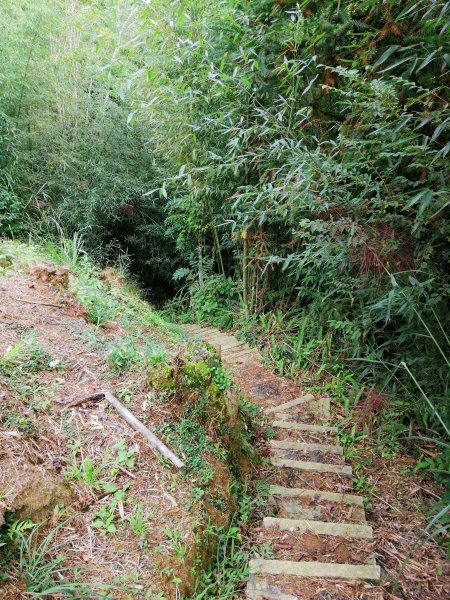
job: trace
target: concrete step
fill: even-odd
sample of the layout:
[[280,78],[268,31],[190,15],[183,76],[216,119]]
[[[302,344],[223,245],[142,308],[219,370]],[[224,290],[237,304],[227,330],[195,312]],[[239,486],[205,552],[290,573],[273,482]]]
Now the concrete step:
[[273,449],[282,450],[295,450],[299,451],[312,452],[316,451],[325,453],[336,454],[342,456],[343,454],[343,450],[342,446],[336,445],[313,443],[309,443],[295,442],[280,440],[270,440],[270,445]]
[[249,564],[250,574],[284,575],[298,577],[308,577],[331,578],[353,580],[378,581],[380,578],[380,568],[376,565],[360,565],[314,562],[302,562],[284,561],[260,559],[252,559]]
[[364,507],[364,501],[363,497],[355,495],[332,492],[318,491],[309,489],[297,488],[288,488],[272,485],[269,490],[271,495],[277,495],[289,497],[303,497],[325,501],[341,503],[360,507]]
[[344,465],[327,464],[318,462],[311,462],[294,460],[272,457],[269,462],[274,466],[285,468],[299,469],[305,471],[312,471],[322,473],[332,473],[340,475],[352,477],[352,469],[350,466]]
[[275,527],[281,530],[290,531],[296,531],[302,533],[309,532],[317,535],[336,536],[358,539],[373,539],[373,531],[370,526],[350,523],[336,523],[303,519],[289,519],[273,517],[265,517],[263,520],[263,526],[266,528]]
[[266,409],[266,413],[270,414],[279,412],[284,411],[289,409],[306,403],[314,400],[315,396],[311,394],[308,394],[292,400],[270,408]]
[[294,421],[286,420],[277,420],[272,423],[272,427],[279,428],[289,429],[297,431],[307,431],[321,433],[337,433],[338,431],[337,427],[316,425],[310,424],[298,423]]

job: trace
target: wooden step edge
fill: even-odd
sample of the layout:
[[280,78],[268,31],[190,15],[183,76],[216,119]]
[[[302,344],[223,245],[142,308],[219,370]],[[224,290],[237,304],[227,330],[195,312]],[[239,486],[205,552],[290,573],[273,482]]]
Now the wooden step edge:
[[302,461],[271,457],[270,462],[273,466],[284,468],[291,468],[306,471],[310,471],[324,473],[330,473],[352,477],[352,467],[345,465],[339,465],[316,462]]
[[288,531],[294,531],[304,533],[312,533],[318,535],[325,536],[342,537],[354,539],[365,539],[369,540],[373,539],[373,531],[371,526],[351,523],[340,523],[310,520],[311,519],[294,519],[271,517],[265,517],[263,520],[263,527],[268,528],[275,527],[281,530]]
[[280,486],[272,485],[269,489],[269,493],[274,496],[278,495],[290,497],[298,497],[316,498],[320,500],[341,503],[360,507],[364,507],[364,498],[360,496],[349,494],[333,492],[321,491],[299,488],[287,488]]
[[343,447],[338,445],[314,443],[293,442],[286,440],[270,440],[269,444],[273,449],[282,450],[294,450],[310,452],[317,451],[326,453],[335,454],[341,456],[343,455]]
[[300,562],[262,559],[252,559],[249,564],[250,574],[280,575],[299,577],[312,577],[345,579],[350,581],[354,580],[379,581],[381,574],[380,567],[376,565],[364,565],[332,563],[312,562]]

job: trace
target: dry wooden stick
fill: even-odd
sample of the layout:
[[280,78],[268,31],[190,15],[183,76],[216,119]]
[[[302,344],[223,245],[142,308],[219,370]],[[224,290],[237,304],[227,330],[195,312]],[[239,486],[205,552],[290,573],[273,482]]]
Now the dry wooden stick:
[[18,298],[13,296],[9,296],[9,298],[18,302],[21,302],[30,304],[35,305],[52,307],[62,309],[65,307],[57,304],[56,304],[44,302],[34,301]]
[[152,448],[171,461],[176,467],[181,468],[185,466],[183,462],[162,442],[138,419],[108,390],[101,390],[93,395],[80,401],[79,400],[69,405],[71,407],[79,405],[85,402],[97,401],[103,398],[105,398],[130,425],[144,436]]

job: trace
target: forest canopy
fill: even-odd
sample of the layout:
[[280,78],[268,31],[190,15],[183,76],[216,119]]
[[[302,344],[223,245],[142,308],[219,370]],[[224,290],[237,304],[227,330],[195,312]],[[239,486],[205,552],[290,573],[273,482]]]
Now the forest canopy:
[[379,421],[379,437],[396,442],[408,437],[435,439],[443,450],[436,459],[421,462],[443,480],[448,469],[450,416],[448,315],[449,269],[449,132],[450,4],[431,0],[300,0],[180,0],[175,2],[143,0],[0,0],[3,28],[0,43],[0,235],[8,237],[61,235],[103,264],[113,264],[133,275],[155,303],[169,301],[168,309],[181,318],[241,329],[255,342],[262,339],[280,373],[294,375],[306,368],[359,375],[364,402]]

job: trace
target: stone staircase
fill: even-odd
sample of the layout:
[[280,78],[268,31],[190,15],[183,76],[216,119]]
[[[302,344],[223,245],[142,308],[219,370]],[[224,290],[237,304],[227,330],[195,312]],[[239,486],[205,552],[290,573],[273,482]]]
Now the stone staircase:
[[[363,498],[353,494],[352,469],[345,462],[336,427],[330,426],[330,399],[301,394],[289,400],[277,393],[281,385],[286,394],[296,392],[262,364],[260,354],[232,336],[225,334],[214,328],[204,328],[192,325],[184,327],[187,334],[198,338],[215,346],[221,354],[223,363],[235,369],[235,377],[251,401],[262,404],[274,435],[270,442],[271,483],[268,510],[272,515],[264,518],[257,543],[270,543],[274,558],[268,559],[258,558],[250,561],[250,576],[246,590],[246,597],[253,600],[348,599],[382,599],[382,590],[377,584],[381,576],[373,552],[373,530],[366,522]],[[255,381],[264,383],[254,385]]]

